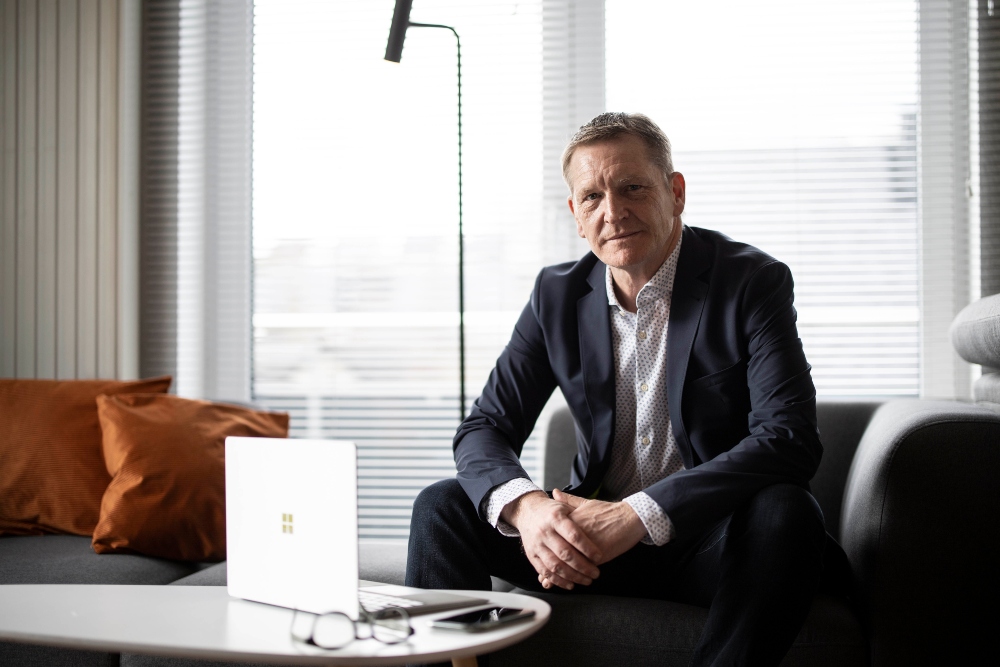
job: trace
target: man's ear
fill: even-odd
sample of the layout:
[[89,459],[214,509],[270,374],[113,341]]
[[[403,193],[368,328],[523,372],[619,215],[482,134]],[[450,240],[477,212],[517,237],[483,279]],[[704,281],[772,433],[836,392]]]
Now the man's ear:
[[674,172],[671,177],[669,184],[674,202],[674,209],[673,214],[675,217],[681,215],[684,209],[686,201],[686,183],[683,175],[679,172]]
[[583,227],[579,220],[576,218],[575,211],[575,205],[571,194],[567,199],[567,203],[570,210],[573,215],[576,222],[578,234],[580,238],[586,238]]

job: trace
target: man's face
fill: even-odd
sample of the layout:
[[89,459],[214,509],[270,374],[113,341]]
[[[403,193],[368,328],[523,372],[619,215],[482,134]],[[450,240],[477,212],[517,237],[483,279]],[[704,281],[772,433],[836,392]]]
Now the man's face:
[[585,238],[598,258],[611,267],[651,277],[668,256],[684,205],[685,186],[683,176],[676,171],[669,180],[649,157],[647,148],[639,137],[624,135],[610,140],[578,147],[573,153],[568,170],[571,192],[568,202],[576,221],[580,237]]

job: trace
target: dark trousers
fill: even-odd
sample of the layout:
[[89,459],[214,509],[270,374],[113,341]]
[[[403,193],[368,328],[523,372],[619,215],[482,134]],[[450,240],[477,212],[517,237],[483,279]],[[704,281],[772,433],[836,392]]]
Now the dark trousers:
[[[600,567],[601,575],[589,586],[577,586],[567,594],[590,593],[663,599],[710,608],[708,618],[691,665],[777,665],[789,649],[805,619],[821,577],[826,539],[822,512],[810,492],[788,483],[765,487],[728,518],[697,535],[683,535],[661,547],[641,544]],[[408,553],[406,585],[424,588],[491,590],[491,574],[529,591],[542,591],[533,567],[521,551],[520,540],[503,536],[477,515],[476,509],[455,479],[439,481],[422,491],[414,503]]]

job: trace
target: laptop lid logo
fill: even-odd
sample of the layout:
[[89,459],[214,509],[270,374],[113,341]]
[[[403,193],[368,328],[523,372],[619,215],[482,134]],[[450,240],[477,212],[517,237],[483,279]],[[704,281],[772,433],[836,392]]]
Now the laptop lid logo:
[[293,514],[289,513],[282,513],[282,532],[288,534],[293,534]]

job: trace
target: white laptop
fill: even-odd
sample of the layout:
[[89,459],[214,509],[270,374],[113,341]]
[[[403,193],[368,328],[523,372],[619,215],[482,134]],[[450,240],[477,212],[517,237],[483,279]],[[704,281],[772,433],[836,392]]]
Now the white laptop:
[[[228,592],[231,596],[316,613],[340,611],[355,619],[359,618],[357,449],[353,442],[326,440],[228,437],[225,442]],[[378,587],[365,588],[365,608],[371,611],[389,605],[407,607],[410,615],[487,604],[485,599],[435,592],[389,597],[378,594]]]

